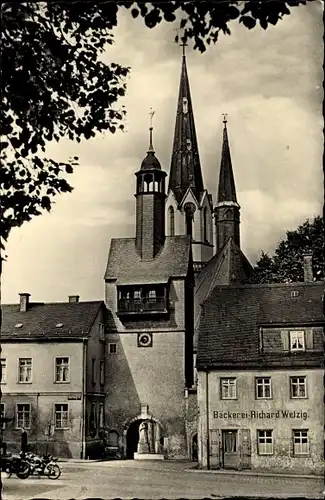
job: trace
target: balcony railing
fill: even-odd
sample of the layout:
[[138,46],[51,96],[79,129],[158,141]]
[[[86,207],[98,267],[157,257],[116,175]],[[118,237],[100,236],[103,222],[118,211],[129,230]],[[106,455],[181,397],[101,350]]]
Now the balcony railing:
[[137,313],[141,314],[146,313],[158,313],[167,312],[167,297],[162,297],[150,298],[144,297],[140,299],[118,299],[118,313],[129,314],[127,313],[133,314]]

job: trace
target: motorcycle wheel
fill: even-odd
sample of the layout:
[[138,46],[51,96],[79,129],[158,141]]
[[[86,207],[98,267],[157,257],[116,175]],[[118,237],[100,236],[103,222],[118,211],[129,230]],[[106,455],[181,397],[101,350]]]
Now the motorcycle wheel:
[[48,466],[48,477],[53,480],[55,480],[59,478],[61,474],[61,470],[59,466],[56,464],[52,464]]
[[17,469],[16,474],[19,479],[26,479],[30,476],[31,472],[31,471],[30,467],[28,463],[22,461],[17,467]]

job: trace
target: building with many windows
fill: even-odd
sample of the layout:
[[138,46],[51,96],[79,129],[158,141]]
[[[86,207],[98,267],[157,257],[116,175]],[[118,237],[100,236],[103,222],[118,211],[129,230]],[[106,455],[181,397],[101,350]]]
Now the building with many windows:
[[1,332],[1,414],[10,421],[3,424],[3,439],[9,450],[19,449],[21,434],[25,429],[27,433],[29,446],[38,452],[48,452],[61,456],[80,458],[99,453],[100,443],[99,430],[104,427],[105,379],[105,334],[108,319],[108,312],[103,302],[79,302],[79,296],[70,296],[68,303],[31,303],[29,294],[20,294],[20,304],[2,305],[3,318]]
[[199,463],[202,468],[269,469],[275,471],[289,470],[302,473],[323,473],[323,431],[324,427],[323,382],[324,352],[323,348],[324,320],[322,307],[323,283],[311,282],[267,285],[241,285],[215,288],[202,307],[197,362],[198,375],[199,437]]
[[200,304],[215,286],[244,281],[252,269],[241,250],[239,237],[240,209],[236,196],[226,119],[224,118],[219,182],[215,207],[211,196],[204,186],[185,54],[183,54],[168,186],[166,193],[165,184],[166,174],[157,158],[153,147],[151,126],[148,152],[136,174],[136,217],[135,238],[112,239],[110,247],[105,275],[106,304],[113,316],[115,328],[108,333],[108,342],[115,346],[108,350],[108,378],[110,382],[106,398],[108,424],[118,432],[124,456],[138,458],[141,441],[140,428],[143,422],[147,425],[149,454],[168,458],[196,456],[197,442],[197,401],[195,363]]

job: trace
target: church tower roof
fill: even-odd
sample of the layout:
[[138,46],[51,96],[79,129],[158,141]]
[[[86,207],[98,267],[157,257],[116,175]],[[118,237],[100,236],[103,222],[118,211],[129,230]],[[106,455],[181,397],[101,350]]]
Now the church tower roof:
[[183,53],[177,110],[170,173],[168,191],[172,190],[178,202],[180,202],[188,188],[191,187],[198,201],[200,200],[200,194],[204,191],[203,180],[199,156],[193,111],[187,69],[185,51],[185,44],[183,44]]
[[220,169],[218,190],[217,197],[217,203],[228,202],[232,202],[237,203],[236,191],[234,178],[231,157],[228,136],[226,115],[224,115],[223,123],[224,123],[222,148]]
[[152,133],[153,133],[152,119],[155,112],[151,110],[149,114],[150,116],[149,140],[149,147],[147,152],[147,156],[144,159],[141,164],[141,170],[161,169],[161,166],[159,161],[156,157],[155,155],[155,151],[153,145]]

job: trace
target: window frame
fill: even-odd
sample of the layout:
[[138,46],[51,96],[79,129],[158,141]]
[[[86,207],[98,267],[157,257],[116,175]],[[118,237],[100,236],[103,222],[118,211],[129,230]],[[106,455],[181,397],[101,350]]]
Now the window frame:
[[[70,411],[69,402],[65,402],[57,402],[53,403],[53,413],[54,417],[53,420],[54,426],[54,430],[65,430],[70,429],[69,421]],[[57,412],[56,407],[59,405],[65,405],[67,406],[67,410],[65,411],[67,414],[67,426],[58,427],[57,424],[57,420],[56,416]],[[60,413],[62,414],[63,412],[61,409]]]
[[[54,383],[57,384],[69,384],[71,381],[70,373],[71,369],[71,357],[69,356],[55,356],[54,359]],[[68,380],[57,380],[57,360],[60,359],[66,359],[64,358],[68,359]]]
[[[0,416],[2,416],[2,418],[5,418],[6,414],[6,403],[2,402],[0,402]],[[0,424],[0,428],[3,430],[4,430],[6,426],[6,422],[4,420],[2,423],[2,427]],[[1,411],[2,409],[3,407],[3,411]]]
[[[257,429],[257,454],[260,456],[267,456],[274,455],[274,446],[273,429]],[[267,446],[271,444],[271,451],[267,451]],[[265,435],[267,433],[271,433],[271,436],[269,436]],[[264,433],[264,435],[265,436],[261,436],[260,433]],[[271,439],[271,442],[268,442],[267,439]],[[264,439],[264,442],[261,442],[261,439]],[[264,448],[263,452],[261,448],[262,447]]]
[[[235,377],[221,377],[220,380],[220,399],[223,400],[236,400],[237,398],[237,378]],[[224,381],[228,381],[228,390],[229,388],[229,381],[234,381],[234,390],[235,396],[233,397],[225,397],[223,393],[223,382],[226,382]]]
[[171,204],[168,209],[168,213],[167,217],[168,221],[167,220],[168,224],[167,228],[170,236],[175,236],[175,213],[174,208]]
[[[1,358],[0,357],[1,361],[1,375],[0,384],[2,385],[7,383],[7,358],[3,358],[5,357]],[[3,370],[3,365],[5,368],[4,372]]]
[[101,322],[100,321],[98,325],[99,333],[99,339],[100,341],[104,341],[105,339],[105,324]]
[[[289,377],[290,389],[290,399],[308,399],[307,386],[307,376],[305,375],[303,376],[291,376]],[[297,383],[297,384],[293,384],[293,379],[303,379],[304,381],[304,390],[305,392],[303,396],[302,395],[294,396],[293,393],[293,386],[295,385],[299,388],[302,384]],[[299,391],[300,393],[300,388]]]
[[[255,399],[257,400],[268,399],[273,399],[272,382],[272,381],[270,376],[263,376],[261,377],[255,377]],[[265,395],[265,387],[269,386],[270,395],[268,396]],[[262,388],[263,395],[261,396],[258,395],[258,391],[259,387],[263,387]],[[265,385],[264,380],[268,379],[270,384],[266,384]],[[263,384],[259,384],[258,382],[259,380],[263,380]]]
[[[31,429],[32,412],[31,411],[31,403],[25,402],[20,402],[15,404],[15,428],[18,430],[27,430]],[[25,420],[25,416],[24,419],[23,426],[19,426],[18,423],[18,406],[22,406],[22,405],[30,407],[27,413],[29,413],[29,424],[27,427]],[[23,412],[24,415],[27,412]]]
[[[110,343],[108,344],[109,350],[109,354],[116,354],[117,352],[117,344],[115,343]],[[111,346],[115,346],[115,349],[114,347],[112,351],[111,348],[112,350]]]
[[96,383],[96,359],[94,356],[91,360],[91,381],[92,385],[95,385]]
[[98,411],[98,430],[104,428],[105,426],[105,409],[104,402],[99,402]]
[[101,359],[100,361],[99,372],[100,370],[99,377],[99,381],[101,386],[104,385],[105,381],[105,366],[104,359]]
[[[33,358],[31,357],[18,357],[18,378],[17,383],[20,384],[32,384],[33,382]],[[21,368],[21,364],[19,363],[23,360],[30,360],[31,362],[30,368],[31,366],[30,375],[31,373],[30,380],[25,381],[21,380],[20,381]],[[29,366],[27,365],[26,365],[24,366]]]
[[[304,352],[306,349],[306,339],[305,330],[290,330],[289,333],[289,346],[290,352]],[[302,347],[297,347],[295,348],[291,345],[295,342],[297,342],[297,343],[301,341],[301,339],[299,339],[299,334],[302,334]],[[293,337],[296,336],[296,338]]]
[[[305,457],[310,455],[310,440],[308,434],[309,429],[292,429],[293,452],[293,456],[298,457]],[[308,445],[307,446],[307,451],[303,451],[299,452],[296,449],[296,445],[300,445],[300,447],[304,444]],[[300,442],[298,443],[295,442],[296,435],[295,434],[300,432]],[[302,440],[305,437],[301,435],[302,433],[306,433],[305,439],[306,438],[307,439],[306,443],[303,443]]]

